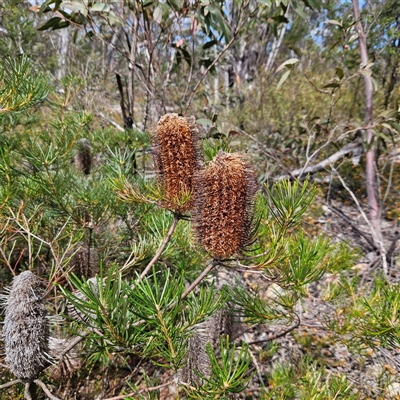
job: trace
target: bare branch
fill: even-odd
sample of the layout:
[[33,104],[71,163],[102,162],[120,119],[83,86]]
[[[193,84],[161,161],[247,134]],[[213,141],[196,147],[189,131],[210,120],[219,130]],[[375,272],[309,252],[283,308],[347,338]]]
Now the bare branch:
[[285,179],[290,178],[301,176],[301,175],[311,173],[311,174],[324,169],[335,163],[344,156],[350,153],[357,153],[362,151],[362,144],[358,142],[352,142],[342,147],[340,150],[339,150],[327,158],[318,163],[313,166],[311,166],[304,168],[297,169],[290,172],[290,175],[280,176],[277,180]]
[[257,340],[247,343],[249,345],[269,342],[273,340],[275,340],[282,337],[286,335],[300,326],[300,320],[299,316],[295,313],[296,320],[294,324],[288,328],[282,331],[268,337],[269,338]]
[[17,380],[14,380],[2,385],[0,385],[0,389],[4,389],[14,385],[18,383],[22,383],[21,382],[18,378]]
[[170,240],[172,235],[175,230],[179,217],[175,214],[171,225],[169,230],[167,234],[153,258],[146,267],[143,271],[140,276],[140,279],[143,279],[150,270],[155,263],[157,262],[164,250]]
[[103,400],[121,400],[126,398],[129,397],[137,396],[138,394],[147,393],[153,391],[158,390],[162,388],[170,385],[174,383],[175,382],[171,381],[157,386],[148,388],[133,392],[123,395],[113,397],[105,399]]
[[120,125],[114,121],[105,116],[102,112],[96,112],[96,115],[99,116],[112,125],[120,131],[123,132],[126,130]]
[[217,264],[218,266],[218,261],[214,260],[206,267],[206,268],[196,279],[183,294],[182,293],[181,300],[182,300],[187,297],[190,292],[204,279],[204,277],[208,275]]
[[370,230],[373,239],[380,251],[380,255],[382,260],[383,271],[386,277],[388,270],[388,266],[387,261],[386,252],[381,235],[378,236],[378,233],[366,215],[353,191],[349,188],[337,170],[332,167],[332,169],[335,173],[341,182],[343,186],[347,191],[350,195],[357,206],[358,209],[364,219]]
[[47,396],[50,400],[60,400],[59,398],[53,395],[52,394],[45,384],[45,383],[38,379],[34,380],[34,384],[35,383],[41,387]]

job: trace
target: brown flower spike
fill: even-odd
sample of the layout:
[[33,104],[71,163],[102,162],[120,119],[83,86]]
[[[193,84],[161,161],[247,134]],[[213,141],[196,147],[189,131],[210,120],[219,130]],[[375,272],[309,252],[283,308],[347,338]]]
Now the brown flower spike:
[[227,153],[220,151],[217,156],[196,176],[196,200],[194,218],[194,224],[196,235],[198,240],[209,254],[218,260],[226,259],[240,252],[252,239],[252,227],[254,198],[257,188],[255,173],[247,163],[242,155],[235,153]]
[[43,293],[39,279],[31,271],[25,271],[14,278],[13,284],[7,295],[3,296],[5,305],[5,316],[2,335],[4,340],[5,358],[5,362],[17,378],[24,382],[29,383],[37,379],[42,370],[49,364],[49,332],[46,307],[43,303]]
[[178,114],[171,113],[164,116],[160,119],[156,127],[154,137],[155,146],[154,153],[154,160],[157,174],[165,192],[165,200],[161,205],[180,214],[190,210],[194,202],[190,201],[181,201],[193,191],[193,176],[195,172],[200,166],[200,161],[198,145],[197,131],[193,121],[187,118],[178,116]]

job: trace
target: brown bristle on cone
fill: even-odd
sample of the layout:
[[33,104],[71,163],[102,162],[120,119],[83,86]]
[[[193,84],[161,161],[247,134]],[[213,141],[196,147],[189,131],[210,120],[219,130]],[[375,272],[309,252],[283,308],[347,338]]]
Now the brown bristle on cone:
[[37,378],[41,372],[49,363],[49,332],[46,309],[43,303],[43,293],[39,279],[31,271],[26,271],[15,277],[11,288],[5,297],[5,316],[2,335],[4,340],[5,362],[17,378],[24,382],[31,382]]
[[219,260],[226,259],[241,252],[252,240],[252,227],[254,198],[257,188],[255,173],[247,163],[242,155],[235,153],[227,153],[220,151],[216,157],[202,170],[196,175],[196,198],[195,211],[193,217],[196,238],[210,255]]
[[182,213],[191,209],[193,202],[189,201],[179,205],[179,200],[193,192],[193,176],[200,166],[200,161],[198,143],[197,130],[193,120],[188,118],[178,116],[178,114],[171,113],[164,116],[159,120],[154,133],[154,161],[157,175],[164,190],[166,200],[162,202],[162,206],[178,213]]

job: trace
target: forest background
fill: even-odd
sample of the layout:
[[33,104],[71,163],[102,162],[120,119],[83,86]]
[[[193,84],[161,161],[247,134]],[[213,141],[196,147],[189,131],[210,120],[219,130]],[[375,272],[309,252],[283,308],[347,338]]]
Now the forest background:
[[[21,271],[31,270],[43,284],[52,340],[52,365],[43,369],[40,376],[56,397],[68,399],[176,398],[349,399],[400,399],[400,306],[398,228],[400,195],[398,134],[400,130],[398,72],[400,60],[400,1],[240,0],[138,0],[101,2],[49,0],[44,2],[3,0],[0,4],[0,290],[4,290]],[[172,113],[194,118],[205,166],[222,151],[242,153],[255,170],[260,190],[255,201],[257,226],[254,242],[240,255],[218,261],[200,247],[192,233],[189,213],[182,215],[166,204],[165,193],[153,165],[154,133],[161,116]],[[40,391],[6,383],[15,379],[1,355],[0,399],[46,396]],[[221,328],[227,308],[234,310],[234,329]],[[191,353],[196,345],[203,353],[201,363]],[[188,363],[197,373],[184,372]]]

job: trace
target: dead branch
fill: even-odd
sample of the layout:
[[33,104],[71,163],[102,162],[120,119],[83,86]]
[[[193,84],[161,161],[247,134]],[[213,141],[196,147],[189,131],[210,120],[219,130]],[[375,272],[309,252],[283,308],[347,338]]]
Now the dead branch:
[[357,232],[361,237],[363,237],[368,244],[368,246],[367,250],[370,251],[376,250],[376,246],[372,240],[371,242],[371,240],[367,233],[364,232],[357,227],[355,223],[348,218],[342,211],[335,207],[331,205],[327,205],[328,208],[335,213],[349,224],[353,230]]
[[2,385],[0,385],[0,389],[4,389],[14,385],[18,383],[22,383],[21,382],[18,378],[17,380],[14,380]]
[[157,386],[148,388],[133,392],[123,395],[113,397],[105,399],[106,400],[121,400],[126,398],[129,397],[137,396],[138,394],[147,393],[153,391],[158,390],[162,388],[170,385],[174,383],[172,382],[168,382]]
[[362,144],[357,141],[355,142],[351,142],[344,146],[339,150],[327,158],[316,164],[312,166],[305,168],[301,168],[290,172],[290,174],[281,176],[276,178],[277,182],[283,179],[287,179],[294,178],[300,176],[304,174],[312,174],[321,170],[325,169],[336,162],[347,154],[352,153],[358,155],[362,149]]
[[60,400],[59,398],[53,395],[52,394],[45,384],[45,383],[38,379],[37,379],[33,382],[35,383],[42,388],[42,389],[50,400]]

